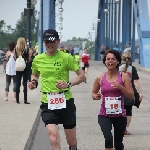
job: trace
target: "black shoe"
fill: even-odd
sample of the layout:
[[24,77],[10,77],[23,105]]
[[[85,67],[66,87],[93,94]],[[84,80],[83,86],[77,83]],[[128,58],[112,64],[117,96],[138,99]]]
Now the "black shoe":
[[18,104],[20,104],[20,102],[15,102]]
[[24,102],[24,104],[31,104],[28,102]]
[[[71,150],[71,147],[69,145],[69,150]],[[75,149],[77,150],[77,148]]]

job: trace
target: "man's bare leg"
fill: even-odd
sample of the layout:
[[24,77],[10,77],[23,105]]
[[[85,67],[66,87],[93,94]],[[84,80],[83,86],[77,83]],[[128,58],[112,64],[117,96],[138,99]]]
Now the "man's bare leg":
[[76,132],[76,127],[72,128],[74,129],[64,129],[66,135],[66,139],[68,144],[71,148],[71,150],[76,150],[77,146]]
[[50,141],[52,148],[52,150],[61,150],[60,142],[60,138],[58,125],[52,124],[48,124],[47,126],[46,124],[46,128],[47,130],[49,135]]

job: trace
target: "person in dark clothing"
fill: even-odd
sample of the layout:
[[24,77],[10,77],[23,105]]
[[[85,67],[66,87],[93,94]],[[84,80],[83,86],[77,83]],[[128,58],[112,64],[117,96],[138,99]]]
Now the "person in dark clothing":
[[23,89],[24,95],[24,104],[29,104],[31,103],[27,102],[27,83],[28,79],[29,65],[28,66],[29,58],[29,50],[28,52],[27,47],[25,39],[23,37],[19,37],[21,38],[18,38],[16,47],[15,51],[15,55],[16,59],[20,56],[22,56],[22,57],[25,61],[26,65],[25,69],[22,71],[16,71],[16,103],[19,104],[20,104],[19,97],[21,82],[23,76],[23,83],[24,91]]
[[[139,101],[142,101],[142,96],[143,98],[140,88],[139,77],[137,71],[135,67],[130,65],[131,59],[131,53],[127,52],[126,52],[122,54],[122,64],[119,68],[119,72],[120,71],[124,72],[128,74],[131,80],[132,86],[134,90],[135,88],[134,92],[134,94],[136,89],[139,94]],[[133,101],[129,100],[126,96],[124,99],[124,106],[126,110],[126,114],[127,120],[126,129],[124,133],[124,135],[130,135],[131,133],[129,131],[129,125],[131,122],[132,112],[132,108],[135,102],[135,96]]]
[[28,79],[29,83],[31,80],[32,68],[31,70],[33,60],[36,55],[36,53],[33,48],[29,48],[28,50],[29,52],[28,65],[29,70]]

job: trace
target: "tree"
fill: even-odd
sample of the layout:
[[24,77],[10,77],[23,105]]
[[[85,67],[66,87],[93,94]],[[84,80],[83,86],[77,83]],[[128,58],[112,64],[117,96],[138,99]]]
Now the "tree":
[[2,32],[3,28],[4,27],[6,23],[5,24],[4,20],[0,20],[0,32]]
[[27,18],[25,17],[23,11],[21,14],[21,19],[20,19],[17,21],[15,33],[17,38],[19,37],[23,37],[26,38],[26,34],[27,28],[26,26],[27,22]]
[[[12,29],[11,25],[7,25],[7,27],[6,31],[2,30],[5,28],[6,24],[4,20],[0,20],[0,48],[6,48],[8,47],[8,43],[11,41],[16,42],[19,37],[24,37],[26,40],[27,35],[26,30],[27,32],[27,18],[28,17],[24,16],[24,12],[21,13],[21,18],[17,21],[15,29]],[[36,8],[33,6],[31,7],[35,10],[31,19],[31,32],[32,42],[32,46],[35,46],[35,44],[38,40],[38,29],[39,29],[38,25],[39,25],[38,12],[38,11],[34,9]]]

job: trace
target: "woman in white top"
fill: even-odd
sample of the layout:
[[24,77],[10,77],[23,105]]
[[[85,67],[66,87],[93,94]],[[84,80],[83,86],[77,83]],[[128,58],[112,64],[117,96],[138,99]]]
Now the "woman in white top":
[[3,100],[8,101],[8,96],[9,88],[11,81],[11,79],[13,79],[13,83],[14,87],[13,86],[14,97],[13,101],[16,102],[16,78],[15,63],[16,63],[14,55],[14,49],[16,45],[14,42],[10,42],[9,44],[9,48],[6,54],[7,65],[6,66],[6,80],[5,95],[5,99]]

